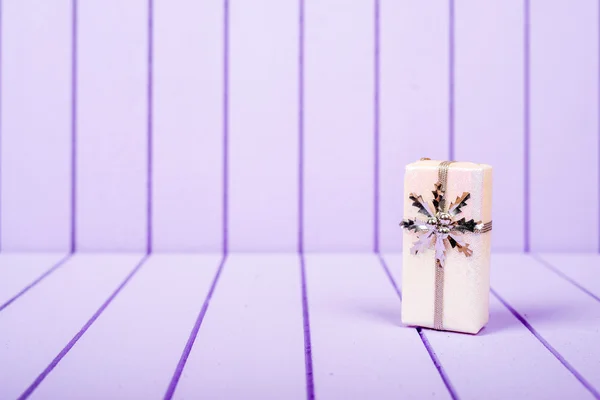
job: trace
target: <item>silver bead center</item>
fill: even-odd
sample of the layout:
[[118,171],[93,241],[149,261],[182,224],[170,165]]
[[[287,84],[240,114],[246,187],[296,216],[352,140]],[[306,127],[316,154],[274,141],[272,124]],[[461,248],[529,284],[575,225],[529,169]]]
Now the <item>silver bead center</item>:
[[436,216],[429,219],[427,224],[433,225],[437,233],[444,234],[450,234],[450,229],[449,225],[451,224],[452,220],[451,216],[447,213],[440,212],[436,214]]

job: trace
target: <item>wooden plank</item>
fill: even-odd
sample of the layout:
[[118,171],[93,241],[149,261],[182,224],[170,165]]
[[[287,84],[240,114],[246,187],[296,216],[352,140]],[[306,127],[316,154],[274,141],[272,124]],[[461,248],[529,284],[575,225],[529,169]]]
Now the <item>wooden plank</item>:
[[145,250],[147,241],[147,171],[148,109],[147,105],[148,39],[148,0],[136,0],[124,2],[116,0],[78,2],[78,44],[77,185],[77,250]]
[[600,374],[598,374],[598,360],[600,360],[600,326],[600,304],[581,290],[551,271],[531,257],[519,255],[497,254],[494,258],[495,267],[492,276],[492,286],[498,293],[537,333],[564,362],[565,366],[569,369],[600,398]]
[[70,249],[71,233],[71,0],[48,1],[40,0],[2,2],[2,79],[0,83],[2,102],[0,131],[1,135],[1,212],[0,225],[2,250],[17,251],[66,251]]
[[223,80],[223,3],[216,1],[198,3],[190,0],[179,0],[174,2],[156,1],[154,17],[155,25],[154,52],[155,56],[154,93],[154,127],[153,166],[155,189],[153,193],[154,229],[154,246],[155,250],[178,251],[220,251],[222,244],[222,216]]
[[140,399],[159,398],[165,393],[197,315],[202,305],[221,259],[221,255],[153,255],[109,307],[34,393],[33,398],[64,398],[67,392],[70,398],[122,399]]
[[540,254],[533,257],[542,262],[546,266],[585,291],[600,302],[600,255],[596,254]]
[[398,226],[403,217],[403,205],[405,200],[403,190],[403,175],[405,165],[424,157],[444,160],[448,158],[449,139],[448,102],[449,95],[448,46],[449,19],[448,6],[441,4],[433,5],[419,0],[379,0],[381,5],[380,16],[380,144],[380,194],[379,198],[380,216],[380,249],[387,251],[400,251],[402,247],[401,231]]
[[6,302],[10,301],[23,290],[56,265],[65,258],[65,254],[47,253],[38,253],[34,254],[20,253],[0,253],[0,310],[5,307]]
[[174,395],[175,399],[202,398],[220,399],[243,398],[282,399],[306,399],[301,285],[299,259],[297,255],[272,254],[246,255],[239,254],[228,257],[217,287]]
[[[490,323],[477,335],[473,335],[427,330],[426,335],[445,369],[460,399],[557,398],[593,398],[573,375],[521,324],[517,318],[492,295],[490,301]],[[397,283],[401,284],[402,255],[386,255],[385,259],[392,272]],[[508,268],[503,259],[494,255],[492,267],[495,275],[502,269]],[[515,271],[521,268],[526,256],[514,256],[511,262]]]
[[[530,74],[531,108],[531,249],[536,252],[551,251],[598,251],[599,229],[588,229],[584,235],[573,235],[569,229],[556,229],[555,219],[547,217],[556,210],[552,200],[559,193],[565,197],[574,192],[579,200],[576,213],[569,216],[569,225],[574,226],[590,226],[590,220],[595,225],[599,221],[598,116],[599,65],[598,2],[592,1],[573,2],[568,0],[531,1],[531,69]],[[562,183],[557,193],[557,182]]]
[[209,251],[220,252],[222,247],[223,95],[223,1],[212,1],[177,0],[173,1],[154,1],[154,47],[153,166],[153,249],[157,251]]
[[298,141],[298,3],[294,1],[266,0],[229,2],[229,114],[229,222],[228,231],[231,250],[239,251],[253,251],[262,250],[293,251],[297,250]]
[[78,332],[138,263],[142,256],[129,254],[113,255],[93,255],[76,255],[63,266],[45,279],[0,314],[0,352],[0,375],[1,399],[12,399],[24,392]]
[[374,128],[373,103],[374,91],[374,9],[372,0],[358,0],[350,2],[343,0],[305,1],[304,80],[304,239],[306,250],[344,250],[361,251],[373,249],[374,233]]
[[456,65],[455,70],[455,136],[456,160],[465,160],[490,164],[494,167],[494,249],[499,250],[521,251],[524,246],[524,159],[524,45],[523,0],[502,1],[492,6],[488,3],[475,0],[456,0],[455,12]]
[[400,301],[375,254],[347,254],[341,255],[315,254],[306,256],[307,283],[312,345],[315,391],[317,397],[321,399],[396,399],[401,397],[412,398],[450,398],[449,394],[415,329],[405,329],[400,326]]

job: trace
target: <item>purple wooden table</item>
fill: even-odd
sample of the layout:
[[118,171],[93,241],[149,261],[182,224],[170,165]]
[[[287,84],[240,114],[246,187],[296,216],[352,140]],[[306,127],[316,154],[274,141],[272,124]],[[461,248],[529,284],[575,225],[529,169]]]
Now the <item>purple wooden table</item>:
[[406,328],[400,324],[400,254],[306,254],[302,259],[296,254],[230,254],[223,260],[222,255],[108,254],[7,254],[0,256],[0,399],[26,398],[57,399],[246,398],[305,399],[461,398],[465,399],[576,398],[600,398],[600,255],[545,255],[496,254],[493,259],[491,321],[478,336]]

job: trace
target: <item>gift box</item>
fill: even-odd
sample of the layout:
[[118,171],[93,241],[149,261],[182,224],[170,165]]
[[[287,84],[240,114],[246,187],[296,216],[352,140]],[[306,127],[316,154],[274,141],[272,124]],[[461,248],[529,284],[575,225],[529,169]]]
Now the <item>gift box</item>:
[[465,162],[453,162],[422,159],[407,166],[405,174],[405,200],[403,226],[402,322],[408,325],[476,334],[484,327],[489,318],[490,265],[492,216],[492,166]]

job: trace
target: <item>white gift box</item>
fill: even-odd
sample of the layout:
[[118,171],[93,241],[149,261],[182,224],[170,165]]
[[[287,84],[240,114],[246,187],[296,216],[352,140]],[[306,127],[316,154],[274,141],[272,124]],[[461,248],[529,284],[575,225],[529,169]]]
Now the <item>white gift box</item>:
[[437,161],[424,159],[406,166],[405,191],[402,284],[402,322],[408,325],[475,334],[479,332],[489,319],[490,266],[492,206],[492,166],[465,162],[454,162],[447,164]]

